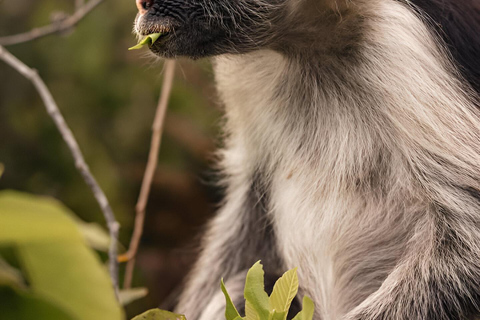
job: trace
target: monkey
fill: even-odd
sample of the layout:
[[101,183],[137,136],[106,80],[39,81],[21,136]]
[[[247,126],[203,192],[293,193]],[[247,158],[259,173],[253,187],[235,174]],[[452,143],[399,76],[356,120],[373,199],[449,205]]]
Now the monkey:
[[188,279],[177,308],[191,320],[223,320],[224,303],[218,282],[223,276],[236,304],[242,302],[242,286],[247,268],[262,259],[267,275],[275,276],[288,269],[298,267],[301,295],[308,295],[315,302],[315,320],[439,320],[480,318],[480,2],[476,0],[136,0],[139,11],[133,28],[140,37],[159,31],[163,35],[150,49],[154,55],[165,58],[187,57],[193,59],[208,58],[212,60],[219,99],[225,108],[224,147],[218,152],[225,198],[217,214],[210,223],[203,239],[202,251]]

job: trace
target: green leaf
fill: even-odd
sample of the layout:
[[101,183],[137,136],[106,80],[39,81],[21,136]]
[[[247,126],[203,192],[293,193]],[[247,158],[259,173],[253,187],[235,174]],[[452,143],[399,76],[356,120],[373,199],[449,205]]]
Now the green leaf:
[[314,312],[314,304],[312,300],[308,297],[304,295],[303,302],[303,309],[295,316],[293,320],[313,320]]
[[[275,284],[271,295],[269,299],[270,305],[270,311],[276,310],[279,313],[288,312],[290,306],[298,291],[299,281],[298,282],[297,268],[291,270],[286,272]],[[285,318],[280,320],[285,320],[286,316],[285,314]]]
[[53,240],[79,240],[83,237],[88,244],[96,250],[107,251],[109,247],[110,238],[107,232],[99,225],[95,223],[87,223],[78,218],[72,211],[64,206],[59,202],[51,198],[34,196],[14,191],[2,191],[0,194],[0,243],[3,242],[32,242],[40,240],[46,240],[47,237]]
[[0,196],[0,243],[5,244],[24,243],[31,243],[41,241],[69,241],[84,242],[83,238],[79,231],[67,213],[68,209],[55,200],[48,198],[44,198],[13,191],[1,191]]
[[264,289],[264,273],[262,265],[259,260],[247,273],[245,288],[244,293],[245,298],[258,315],[260,320],[268,320],[269,313],[269,298],[267,294]]
[[185,316],[166,311],[158,309],[152,309],[132,319],[133,320],[186,320]]
[[288,312],[289,311],[286,311],[280,312],[275,310],[270,313],[270,315],[269,320],[282,320],[286,319]]
[[[260,320],[259,316],[255,309],[249,301],[246,301],[245,304],[245,314],[246,312],[245,320]],[[267,319],[263,319],[261,320],[265,320]]]
[[90,247],[96,250],[107,252],[109,248],[110,244],[110,237],[107,231],[98,224],[96,223],[87,223],[79,219],[75,219],[78,227],[81,233],[87,242]]
[[45,299],[25,292],[19,292],[7,287],[0,287],[0,305],[1,303],[0,319],[12,319],[25,320],[29,319],[42,320],[77,320],[77,318],[69,314],[64,310]]
[[78,242],[68,241],[63,243],[55,242],[38,243],[18,246],[19,256],[33,292],[47,298],[80,319],[123,319],[123,313],[115,297],[109,276],[99,260],[91,250]]
[[56,201],[15,192],[0,192],[0,245],[12,245],[16,250],[20,264],[30,286],[31,293],[57,306],[78,320],[108,319],[115,320],[124,319],[123,311],[116,300],[109,276],[95,253],[88,247],[73,220],[69,217],[70,211]]
[[125,289],[120,291],[119,294],[119,298],[121,305],[125,306],[135,301],[143,298],[148,295],[148,289],[146,288],[134,288],[130,289]]
[[161,33],[154,33],[147,36],[141,41],[136,45],[128,49],[129,50],[137,50],[142,48],[146,45],[148,45],[150,47],[156,42],[161,35]]
[[226,289],[223,279],[221,279],[221,289],[224,294],[226,301],[226,305],[225,316],[226,320],[234,320],[238,317],[240,317],[240,315],[237,310],[230,297]]

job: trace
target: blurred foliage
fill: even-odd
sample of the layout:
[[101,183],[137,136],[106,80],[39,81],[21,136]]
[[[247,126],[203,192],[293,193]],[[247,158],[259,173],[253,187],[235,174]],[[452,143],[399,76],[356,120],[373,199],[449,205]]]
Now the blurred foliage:
[[[94,252],[89,248],[69,210],[56,201],[16,192],[2,191],[0,195],[0,257],[6,256],[6,260],[2,258],[0,265],[0,319],[77,320],[105,319],[120,320],[124,319],[123,310],[117,302],[108,273]],[[4,250],[10,250],[10,255],[1,254]]]
[[[66,34],[49,36],[32,42],[8,47],[11,52],[31,67],[36,68],[49,87],[78,141],[94,174],[105,191],[121,224],[121,244],[127,248],[133,226],[134,208],[145,166],[150,142],[150,130],[162,81],[162,64],[144,52],[127,51],[136,41],[131,31],[136,9],[134,1],[106,1]],[[208,61],[193,62],[181,60],[177,73],[168,115],[159,163],[147,212],[146,229],[137,261],[137,269],[134,285],[147,286],[151,294],[129,310],[132,316],[161,303],[168,308],[172,291],[177,288],[195,255],[194,240],[219,198],[219,190],[213,186],[208,163],[213,151],[219,116],[212,81],[213,76]],[[0,161],[6,169],[0,180],[0,189],[14,189],[57,198],[87,222],[104,223],[102,215],[91,193],[74,167],[72,159],[31,83],[8,66],[0,62]],[[55,0],[0,0],[0,36],[10,35],[48,24],[60,12],[72,13],[75,1]]]

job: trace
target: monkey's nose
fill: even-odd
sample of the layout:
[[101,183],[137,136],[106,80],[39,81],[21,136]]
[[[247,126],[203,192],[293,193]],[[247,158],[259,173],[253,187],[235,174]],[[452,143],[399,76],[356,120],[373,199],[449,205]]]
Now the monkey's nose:
[[148,9],[152,6],[153,2],[153,0],[136,0],[136,4],[138,9],[140,13],[141,14],[142,14],[146,13]]

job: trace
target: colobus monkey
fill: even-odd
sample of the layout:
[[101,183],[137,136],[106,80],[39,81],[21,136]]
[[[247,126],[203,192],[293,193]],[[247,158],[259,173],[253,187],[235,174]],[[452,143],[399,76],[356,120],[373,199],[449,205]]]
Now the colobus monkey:
[[223,276],[239,302],[246,270],[258,260],[262,260],[268,274],[274,276],[290,268],[298,267],[301,294],[308,294],[316,304],[315,320],[417,320],[474,319],[480,312],[480,110],[478,93],[480,89],[480,0],[136,0],[140,11],[134,28],[139,35],[162,31],[164,36],[150,48],[156,55],[171,58],[185,56],[193,58],[213,57],[218,93],[225,107],[225,145],[220,157],[227,197],[206,233],[202,252],[177,307],[190,320],[219,320],[224,318],[219,281]]

